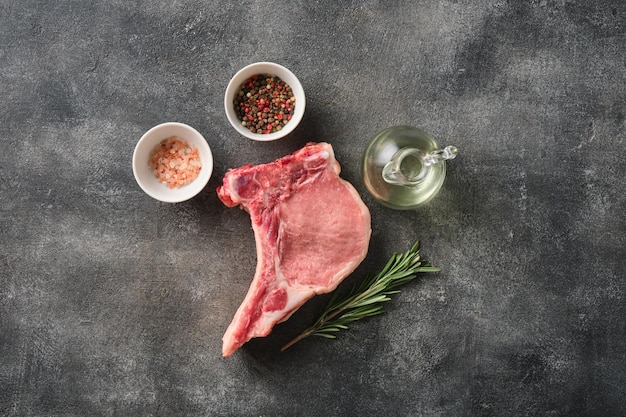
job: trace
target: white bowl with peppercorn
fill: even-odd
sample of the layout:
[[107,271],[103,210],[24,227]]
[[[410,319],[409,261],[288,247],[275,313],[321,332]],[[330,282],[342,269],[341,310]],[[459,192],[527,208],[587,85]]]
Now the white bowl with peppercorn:
[[295,129],[303,117],[306,103],[304,91],[301,84],[295,75],[288,69],[278,64],[269,62],[257,62],[249,65],[238,71],[228,84],[224,98],[225,112],[230,123],[239,133],[248,138],[258,141],[272,141],[286,136]]
[[182,123],[168,122],[156,126],[147,131],[138,142],[134,150],[132,162],[133,172],[138,185],[150,196],[162,202],[175,203],[185,201],[197,195],[207,184],[211,176],[213,168],[213,159],[211,149],[202,135],[192,127]]

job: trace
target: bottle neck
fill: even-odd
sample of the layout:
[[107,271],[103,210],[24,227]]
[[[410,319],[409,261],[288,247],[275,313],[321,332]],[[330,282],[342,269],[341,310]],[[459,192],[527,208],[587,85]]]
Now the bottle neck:
[[431,167],[424,164],[424,152],[415,148],[402,148],[394,154],[391,160],[385,166],[382,172],[383,178],[387,183],[397,185],[416,185],[423,181],[428,175]]

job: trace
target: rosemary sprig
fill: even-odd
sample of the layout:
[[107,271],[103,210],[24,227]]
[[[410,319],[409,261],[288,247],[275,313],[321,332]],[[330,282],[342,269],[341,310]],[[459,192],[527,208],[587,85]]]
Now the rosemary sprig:
[[319,336],[332,339],[336,338],[336,333],[349,328],[347,324],[361,319],[378,315],[384,312],[383,303],[392,300],[389,296],[399,292],[398,287],[407,283],[416,278],[418,272],[439,272],[440,268],[431,266],[419,257],[420,244],[418,240],[406,253],[394,253],[383,269],[377,274],[366,278],[359,286],[355,286],[348,294],[342,295],[339,291],[335,291],[323,313],[314,324],[281,348],[282,352],[301,340],[309,336]]

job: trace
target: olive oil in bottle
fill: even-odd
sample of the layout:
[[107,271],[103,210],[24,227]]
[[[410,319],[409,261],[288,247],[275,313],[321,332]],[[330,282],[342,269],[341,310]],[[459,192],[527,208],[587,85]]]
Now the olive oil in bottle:
[[367,188],[374,198],[387,207],[401,210],[412,209],[432,199],[439,191],[444,181],[446,172],[445,161],[457,156],[457,148],[450,146],[440,150],[434,139],[421,129],[409,126],[395,126],[386,129],[376,135],[369,143],[363,155],[362,162],[362,177]]

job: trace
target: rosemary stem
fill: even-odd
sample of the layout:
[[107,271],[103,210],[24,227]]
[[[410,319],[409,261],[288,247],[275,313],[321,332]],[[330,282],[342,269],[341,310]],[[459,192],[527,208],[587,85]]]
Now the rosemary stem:
[[334,332],[348,328],[347,323],[382,313],[382,303],[390,300],[389,295],[399,292],[396,288],[416,278],[419,272],[437,272],[441,269],[432,266],[421,260],[419,252],[419,242],[416,242],[405,254],[394,253],[383,269],[376,275],[371,278],[366,279],[360,287],[356,287],[342,299],[333,297],[319,319],[311,326],[282,347],[282,352],[301,340],[312,335],[317,335],[334,338]]

